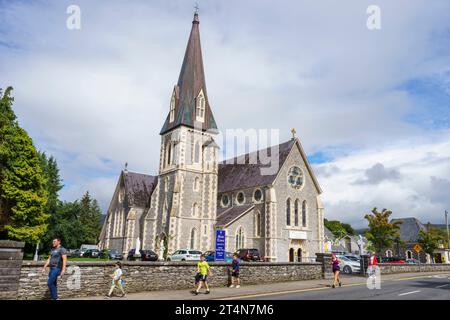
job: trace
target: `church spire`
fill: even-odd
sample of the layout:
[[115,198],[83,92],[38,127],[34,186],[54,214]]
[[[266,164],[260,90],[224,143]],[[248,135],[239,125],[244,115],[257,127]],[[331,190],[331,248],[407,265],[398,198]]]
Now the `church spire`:
[[217,130],[217,126],[209,104],[206,86],[200,40],[198,12],[196,10],[192,23],[192,27],[186,50],[177,85],[174,88],[170,106],[170,110],[160,134],[163,134],[181,125],[185,125],[194,128],[200,128],[203,130]]

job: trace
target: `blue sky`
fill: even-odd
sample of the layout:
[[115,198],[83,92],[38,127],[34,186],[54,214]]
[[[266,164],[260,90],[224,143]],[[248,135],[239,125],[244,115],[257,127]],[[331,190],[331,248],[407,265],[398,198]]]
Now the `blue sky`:
[[[289,139],[294,126],[314,167],[322,188],[327,218],[338,219],[361,226],[362,216],[376,206],[391,208],[397,217],[416,216],[425,221],[441,222],[444,210],[450,208],[450,198],[435,190],[450,184],[450,26],[448,1],[375,1],[353,0],[338,4],[332,0],[309,1],[231,1],[205,1],[200,1],[200,28],[209,98],[219,129],[280,129],[280,141]],[[156,174],[159,160],[159,131],[167,114],[172,89],[177,80],[190,28],[195,1],[86,0],[46,1],[0,1],[0,87],[14,86],[15,107],[20,123],[32,136],[37,147],[57,157],[66,186],[61,193],[62,199],[75,200],[89,189],[106,211],[118,176],[126,161],[132,171]],[[366,26],[367,6],[377,4],[381,10],[381,30],[369,31]],[[68,30],[66,8],[75,3],[81,8],[81,30]]]

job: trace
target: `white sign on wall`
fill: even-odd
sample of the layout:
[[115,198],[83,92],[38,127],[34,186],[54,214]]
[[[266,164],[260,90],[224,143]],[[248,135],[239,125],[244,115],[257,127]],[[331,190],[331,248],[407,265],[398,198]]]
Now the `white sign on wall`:
[[289,231],[289,238],[292,239],[306,240],[307,238],[307,232],[303,231],[291,231],[293,230]]

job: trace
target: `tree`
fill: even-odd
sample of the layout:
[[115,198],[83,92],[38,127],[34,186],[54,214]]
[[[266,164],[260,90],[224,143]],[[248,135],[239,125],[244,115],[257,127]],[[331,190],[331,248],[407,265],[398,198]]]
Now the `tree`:
[[[48,200],[46,206],[46,212],[51,215],[55,215],[59,201],[59,192],[63,187],[62,180],[59,173],[59,170],[56,159],[52,156],[48,157],[45,152],[39,152],[39,156],[41,164],[41,167],[46,179],[46,183],[45,187],[47,192],[47,196]],[[51,223],[49,227],[51,227]]]
[[420,230],[419,233],[419,237],[418,241],[422,248],[425,253],[429,254],[433,262],[434,262],[434,251],[439,247],[439,243],[444,240],[441,233],[436,229],[431,227],[430,222],[429,224],[428,222],[426,231]]
[[391,247],[394,242],[399,238],[399,226],[401,223],[400,221],[396,221],[392,223],[389,222],[389,219],[392,213],[393,212],[384,208],[381,212],[377,211],[377,208],[374,208],[370,214],[366,214],[364,218],[369,222],[369,227],[365,234],[367,239],[372,243],[373,248],[377,254],[381,254],[382,249]]
[[100,232],[102,227],[100,223],[101,217],[101,210],[98,204],[97,200],[93,199],[87,190],[80,201],[80,214],[79,218],[81,223],[83,227],[83,238],[86,243],[93,244],[97,244],[99,239]]
[[3,95],[0,89],[0,236],[4,238],[13,239],[30,243],[36,243],[46,231],[47,226],[46,222],[49,216],[45,211],[47,200],[47,193],[45,187],[46,181],[40,165],[40,159],[31,139],[25,130],[20,127],[16,119],[12,106],[14,100],[11,96],[12,87],[8,87]]
[[342,223],[340,221],[334,220],[330,220],[324,219],[324,224],[326,228],[330,230],[337,239],[340,239],[347,235],[354,235],[354,230],[351,226],[350,224]]

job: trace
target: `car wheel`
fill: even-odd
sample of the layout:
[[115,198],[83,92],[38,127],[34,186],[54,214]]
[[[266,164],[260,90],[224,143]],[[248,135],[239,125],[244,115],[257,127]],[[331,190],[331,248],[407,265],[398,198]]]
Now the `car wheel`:
[[181,261],[186,261],[186,259],[181,259]]
[[352,269],[348,266],[346,266],[343,268],[343,272],[346,274],[350,274],[352,273]]

